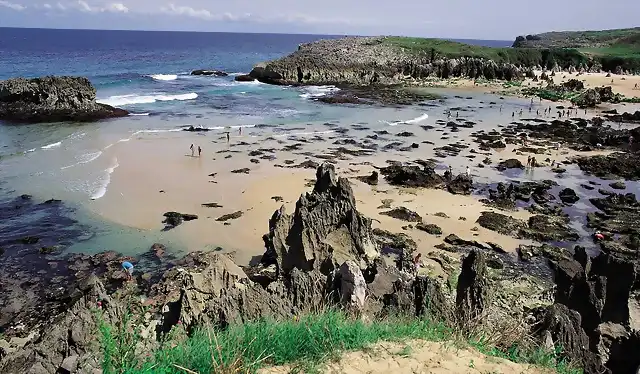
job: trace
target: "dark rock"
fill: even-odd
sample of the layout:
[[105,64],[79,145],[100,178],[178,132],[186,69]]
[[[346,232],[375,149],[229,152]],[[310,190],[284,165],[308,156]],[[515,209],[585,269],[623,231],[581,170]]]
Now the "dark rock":
[[224,72],[225,71],[213,70],[209,70],[197,69],[199,70],[194,70],[189,74],[198,76],[200,75],[203,76],[228,76],[228,73]]
[[232,170],[231,173],[238,174],[249,174],[250,170],[249,168],[240,168],[242,169]]
[[392,165],[381,169],[380,168],[380,173],[384,176],[388,183],[396,186],[415,187],[424,187],[431,188],[440,187],[445,184],[443,178],[435,172],[433,168],[426,166],[422,168],[415,166]]
[[185,221],[189,221],[193,220],[198,219],[197,215],[190,214],[186,214],[175,212],[167,212],[162,215],[166,218],[161,222],[166,224],[165,230],[171,229],[179,225]]
[[182,131],[191,132],[207,132],[211,131],[211,129],[204,127],[200,127],[202,126],[195,127],[192,125],[188,126],[190,127],[186,127],[182,129]]
[[573,204],[578,201],[579,201],[579,198],[574,190],[570,188],[566,188],[562,190],[561,190],[558,196],[562,202],[569,205]]
[[512,169],[514,168],[523,169],[525,168],[523,164],[519,160],[515,159],[509,159],[499,163],[497,167],[498,170],[503,171],[507,169]]
[[274,196],[272,197],[271,198],[271,199],[277,202],[282,202],[285,200],[280,196]]
[[521,229],[526,227],[525,223],[512,217],[499,213],[488,211],[484,211],[480,216],[476,222],[481,226],[490,230],[498,232],[505,235],[513,235],[521,230]]
[[249,75],[237,75],[239,76],[235,76],[234,80],[240,82],[251,82],[257,80]]
[[378,183],[378,173],[377,171],[373,171],[370,176],[358,176],[357,179],[367,184],[372,185],[377,185]]
[[320,165],[316,162],[311,160],[307,160],[295,166],[291,166],[289,167],[296,168],[313,169],[317,169],[319,166]]
[[228,214],[226,214],[216,219],[216,221],[223,222],[225,222],[229,220],[232,220],[240,218],[243,214],[243,211],[238,211]]
[[87,78],[79,77],[62,77],[46,76],[48,77],[26,79],[19,78],[0,81],[0,120],[19,123],[57,122],[70,121],[85,122],[111,118],[127,116],[127,111],[96,102],[96,90]]
[[434,224],[425,224],[421,222],[422,223],[418,223],[415,227],[420,230],[428,233],[432,235],[442,235],[442,229],[438,226]]
[[213,202],[214,203],[206,203],[200,204],[204,207],[215,208],[222,208],[223,206],[217,203]]
[[414,134],[410,132],[405,131],[400,133],[399,133],[395,136],[404,137],[410,137],[414,136]]
[[454,179],[447,183],[447,189],[450,193],[455,194],[462,194],[466,195],[471,194],[473,186],[473,181],[471,177],[464,174],[460,174],[454,178]]
[[399,207],[393,209],[389,211],[379,213],[382,215],[390,216],[390,217],[409,222],[422,222],[422,218],[419,214],[408,209],[404,207]]
[[157,259],[159,259],[163,258],[167,250],[166,246],[162,244],[158,243],[156,243],[151,246],[150,251]]
[[640,154],[634,153],[614,153],[609,155],[600,155],[588,157],[578,157],[577,162],[580,169],[588,173],[603,179],[607,179],[622,178],[628,180],[640,180]]
[[626,187],[625,183],[621,181],[616,181],[618,182],[614,182],[608,185],[614,189],[622,190],[626,189]]

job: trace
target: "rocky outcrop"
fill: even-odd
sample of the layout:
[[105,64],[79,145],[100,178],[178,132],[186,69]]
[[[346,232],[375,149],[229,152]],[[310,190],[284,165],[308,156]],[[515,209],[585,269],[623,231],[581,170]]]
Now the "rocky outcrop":
[[444,178],[436,173],[434,169],[428,165],[424,165],[422,168],[418,166],[394,165],[382,168],[380,172],[388,183],[392,185],[408,187],[418,187],[435,188],[444,186],[445,182]]
[[520,68],[512,64],[496,62],[480,58],[470,57],[449,58],[436,54],[434,50],[430,55],[413,54],[398,47],[389,39],[383,37],[344,37],[346,38],[322,40],[300,45],[297,51],[280,59],[256,65],[249,75],[264,83],[277,84],[306,84],[313,85],[336,84],[368,85],[375,84],[396,84],[431,77],[459,77],[497,79],[518,79],[524,76]]
[[576,161],[581,170],[585,171],[586,173],[591,174],[603,179],[612,179],[623,178],[627,180],[640,180],[640,154],[636,153],[618,153],[620,152],[607,155],[600,155],[585,157],[578,157]]
[[[640,364],[640,359],[632,353],[636,348],[630,347],[637,342],[638,331],[632,326],[629,300],[633,291],[638,289],[638,272],[633,263],[626,259],[603,253],[591,259],[582,248],[576,247],[574,258],[566,258],[554,263],[557,288],[555,299],[556,305],[547,310],[544,326],[540,331],[545,334],[549,333],[555,345],[563,347],[565,355],[574,359],[585,368],[585,373],[634,373]],[[586,346],[590,352],[585,351]]]
[[286,213],[284,206],[274,213],[269,222],[269,233],[264,236],[266,251],[261,262],[266,265],[276,264],[279,274],[286,274],[295,268],[306,271],[322,269],[325,273],[338,267],[345,261],[352,260],[362,267],[374,260],[379,254],[375,245],[371,229],[371,220],[360,214],[356,209],[355,197],[347,179],[336,177],[334,167],[330,164],[323,164],[317,169],[315,186],[312,192],[301,196],[292,215]]
[[16,123],[31,123],[73,121],[84,122],[124,116],[128,115],[127,111],[96,102],[96,90],[87,78],[61,76],[63,77],[47,76],[47,77],[27,79],[21,78],[11,79],[0,82],[0,120]]

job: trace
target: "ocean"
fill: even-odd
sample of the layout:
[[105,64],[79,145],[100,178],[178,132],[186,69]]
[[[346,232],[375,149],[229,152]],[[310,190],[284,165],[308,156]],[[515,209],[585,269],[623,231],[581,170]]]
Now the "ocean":
[[[11,237],[11,241],[0,239],[0,248],[15,245],[17,228],[23,228],[31,222],[40,222],[26,234],[50,238],[44,245],[60,245],[75,251],[96,251],[110,249],[131,253],[145,250],[156,240],[172,241],[171,237],[164,237],[103,219],[98,209],[87,209],[108,194],[112,175],[125,160],[114,150],[120,145],[135,139],[152,139],[156,136],[194,137],[180,130],[189,125],[210,128],[214,137],[231,128],[255,139],[268,136],[309,135],[327,133],[326,123],[343,124],[347,123],[394,124],[400,121],[417,124],[427,118],[424,108],[367,108],[324,105],[311,100],[337,89],[333,87],[306,87],[300,88],[271,86],[255,82],[234,82],[234,76],[249,72],[254,64],[283,56],[295,50],[299,44],[336,36],[310,35],[116,31],[20,29],[0,28],[0,79],[54,75],[86,76],[96,86],[98,101],[129,110],[132,114],[125,118],[81,125],[72,123],[19,125],[0,124],[0,209],[7,211],[0,226],[0,237]],[[31,196],[35,207],[46,199],[61,199],[71,210],[62,212],[47,205],[9,214],[11,208],[23,193]],[[37,231],[73,225],[55,225],[63,217],[72,216],[77,229],[63,231],[64,241],[54,235],[40,235]],[[191,76],[189,72],[196,69],[218,69],[230,74],[226,77]],[[469,43],[491,46],[510,46],[510,41],[464,41]]]

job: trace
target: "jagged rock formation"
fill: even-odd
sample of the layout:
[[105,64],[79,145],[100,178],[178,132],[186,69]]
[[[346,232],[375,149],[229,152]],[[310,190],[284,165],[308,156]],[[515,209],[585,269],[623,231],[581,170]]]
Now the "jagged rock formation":
[[544,320],[538,328],[538,332],[550,336],[554,345],[563,346],[564,354],[583,366],[586,374],[597,373],[635,373],[640,364],[640,360],[634,353],[640,340],[640,332],[632,322],[629,302],[633,291],[638,290],[638,270],[631,261],[604,252],[594,258],[590,258],[582,248],[576,246],[574,258],[567,258],[554,262],[557,286],[555,300],[556,304],[546,310]]
[[379,255],[374,243],[371,228],[371,220],[361,215],[356,209],[356,204],[352,189],[347,179],[336,177],[333,165],[323,164],[318,169],[316,175],[317,179],[313,191],[301,196],[297,203],[293,215],[286,214],[284,206],[274,213],[269,222],[269,233],[263,237],[267,250],[261,262],[266,265],[276,264],[279,273],[288,273],[295,268],[306,271],[321,270],[325,273],[334,269],[347,260],[354,260],[362,269]]
[[462,262],[462,269],[458,279],[456,299],[456,310],[459,322],[463,325],[467,324],[471,321],[481,317],[488,304],[488,293],[486,254],[478,250],[472,250]]
[[56,122],[67,121],[75,121],[84,122],[129,115],[127,111],[96,102],[96,91],[88,79],[81,77],[72,77],[64,76],[60,77],[46,76],[48,77],[27,79],[21,78],[11,79],[0,82],[0,120],[18,123]]
[[316,42],[300,45],[297,51],[280,59],[255,66],[249,75],[263,83],[278,84],[311,84],[315,85],[330,84],[368,85],[375,84],[397,84],[435,76],[444,78],[453,77],[462,77],[512,80],[523,77],[523,72],[516,65],[471,57],[448,58],[441,56],[435,56],[435,52],[423,55],[415,55],[393,45],[384,37],[346,37],[339,39],[320,40]]

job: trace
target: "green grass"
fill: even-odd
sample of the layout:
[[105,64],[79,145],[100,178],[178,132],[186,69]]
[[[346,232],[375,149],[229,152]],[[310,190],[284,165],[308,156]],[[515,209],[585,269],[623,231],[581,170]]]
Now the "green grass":
[[581,65],[592,66],[595,61],[599,62],[605,71],[614,70],[616,66],[622,66],[624,70],[640,72],[640,43],[624,43],[614,44],[601,48],[498,48],[473,45],[441,39],[406,37],[385,37],[384,43],[402,49],[407,52],[431,60],[442,57],[450,58],[473,57],[492,60],[498,63],[509,63],[529,67],[540,66],[550,69],[556,66],[566,69],[570,66],[576,67]]
[[[471,346],[488,355],[509,359],[516,362],[530,363],[556,369],[560,373],[581,373],[556,358],[556,354],[546,353],[537,349],[531,350],[521,350],[515,345],[505,349],[500,349],[489,344],[482,338],[461,339],[457,332],[441,323],[415,318],[408,319],[394,318],[368,323],[350,318],[338,311],[327,311],[320,314],[303,317],[299,320],[275,321],[265,320],[230,326],[224,330],[208,329],[198,329],[188,336],[184,330],[179,327],[173,329],[161,346],[141,358],[133,354],[134,347],[129,343],[139,341],[135,328],[124,328],[130,321],[111,327],[101,322],[100,330],[101,344],[104,357],[102,370],[106,374],[132,374],[207,373],[254,372],[262,366],[290,364],[305,372],[317,371],[321,364],[345,351],[365,350],[373,344],[382,341],[402,341],[410,339],[421,339],[431,341],[464,340],[464,345]],[[412,351],[406,347],[399,354],[408,356]]]

